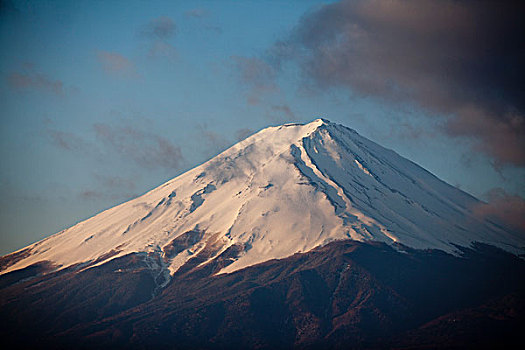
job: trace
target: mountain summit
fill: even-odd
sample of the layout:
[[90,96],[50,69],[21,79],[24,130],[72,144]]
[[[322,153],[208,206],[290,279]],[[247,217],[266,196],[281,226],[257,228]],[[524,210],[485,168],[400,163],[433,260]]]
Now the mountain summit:
[[319,119],[307,124],[287,124],[260,131],[203,164],[130,201],[117,206],[24,249],[0,258],[0,347],[42,349],[259,349],[510,348],[520,341],[525,319],[525,260],[515,256],[523,253],[525,242],[520,236],[471,213],[480,201],[442,181],[410,161],[343,126]]
[[74,226],[8,256],[2,274],[44,261],[60,269],[79,264],[92,267],[133,252],[147,252],[162,257],[157,261],[167,280],[193,257],[200,256],[199,264],[203,265],[222,255],[227,257],[219,273],[228,273],[272,259],[280,259],[324,245],[334,240],[379,241],[394,245],[400,250],[404,246],[421,249],[434,248],[455,254],[458,246],[468,247],[475,242],[490,244],[516,254],[523,253],[524,240],[499,226],[474,216],[471,210],[479,201],[473,197],[447,184],[407,159],[361,136],[353,130],[323,119],[317,119],[307,124],[288,124],[264,129],[233,146],[212,159],[139,197],[105,211]]

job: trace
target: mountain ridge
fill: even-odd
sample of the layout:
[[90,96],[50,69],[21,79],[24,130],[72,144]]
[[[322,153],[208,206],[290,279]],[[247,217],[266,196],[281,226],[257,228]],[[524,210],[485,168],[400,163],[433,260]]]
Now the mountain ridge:
[[132,200],[111,208],[54,235],[2,258],[5,262],[0,275],[47,260],[59,269],[78,264],[85,264],[87,269],[133,252],[160,254],[159,264],[167,279],[195,256],[200,256],[202,266],[222,254],[231,255],[229,262],[219,273],[228,273],[275,258],[283,258],[321,246],[335,240],[351,239],[360,241],[373,240],[391,244],[396,243],[422,249],[431,248],[457,253],[456,246],[468,247],[474,242],[491,244],[516,254],[523,254],[525,244],[522,238],[472,214],[471,207],[478,202],[475,198],[447,184],[414,163],[358,134],[355,130],[321,119],[305,124],[288,124],[264,129],[231,147],[208,161]]

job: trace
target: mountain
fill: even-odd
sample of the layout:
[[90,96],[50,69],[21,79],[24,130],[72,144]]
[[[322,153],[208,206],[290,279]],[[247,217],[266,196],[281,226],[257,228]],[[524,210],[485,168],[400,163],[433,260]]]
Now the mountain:
[[[0,258],[0,340],[40,347],[147,348],[154,344],[161,348],[231,348],[404,347],[463,346],[477,340],[480,346],[513,339],[524,312],[524,261],[517,256],[525,254],[525,236],[472,214],[479,200],[447,184],[410,161],[343,126],[319,119],[307,124],[289,124],[267,128],[245,139],[207,162],[130,201],[117,206],[39,242]],[[481,332],[487,327],[492,333]]]
[[478,202],[475,198],[445,183],[415,164],[359,135],[355,131],[319,118],[307,125],[291,124],[265,129],[230,148],[213,159],[137,198],[103,212],[66,230],[12,254],[4,273],[45,261],[59,268],[80,264],[96,265],[133,252],[159,253],[166,268],[173,274],[192,257],[206,250],[213,250],[202,264],[227,251],[238,251],[231,264],[220,271],[226,273],[269,260],[283,258],[340,239],[367,240],[401,244],[416,248],[434,248],[454,253],[458,246],[469,247],[474,241],[491,244],[516,254],[524,252],[525,240],[488,221],[480,220],[470,211]]

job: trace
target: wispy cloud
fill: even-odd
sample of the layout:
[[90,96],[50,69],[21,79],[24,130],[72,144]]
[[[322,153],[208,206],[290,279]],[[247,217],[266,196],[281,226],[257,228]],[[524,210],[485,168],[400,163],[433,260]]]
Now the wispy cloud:
[[228,140],[220,134],[213,130],[210,130],[206,123],[197,123],[196,127],[198,138],[201,142],[206,148],[205,151],[207,156],[216,154],[220,152],[225,150],[230,144]]
[[78,192],[78,196],[81,200],[88,201],[99,201],[104,200],[121,201],[128,200],[134,198],[138,196],[138,194],[134,192],[126,193],[120,193],[108,192],[104,190],[92,189],[88,189],[86,190],[82,190],[79,194]]
[[[105,123],[96,123],[91,127],[97,142],[91,141],[87,138],[76,133],[49,128],[46,132],[52,144],[65,151],[84,156],[88,156],[98,161],[108,159],[119,159],[126,162],[130,162],[141,168],[154,170],[159,169],[166,169],[170,170],[179,169],[184,160],[181,149],[170,140],[154,132],[137,128],[128,123],[124,123],[118,126]],[[99,179],[101,183],[109,185],[110,182]]]
[[223,29],[219,26],[215,25],[205,25],[204,28],[209,31],[217,34],[221,34],[223,33]]
[[186,17],[201,18],[205,17],[209,15],[209,11],[207,9],[201,8],[195,8],[185,12],[185,15]]
[[154,58],[162,58],[162,57],[171,59],[175,59],[178,57],[178,53],[175,47],[172,45],[163,41],[161,41],[157,40],[152,43],[151,44],[149,48],[148,55],[149,57]]
[[[272,104],[271,109],[274,115],[278,121],[282,120],[286,121],[291,122],[297,121],[296,116],[292,111],[288,105],[273,105]],[[279,116],[275,116],[275,112],[279,114]]]
[[104,71],[109,74],[124,77],[136,77],[137,74],[135,66],[129,59],[118,53],[114,52],[102,51],[97,52],[97,57]]
[[90,144],[81,137],[73,133],[52,129],[48,129],[47,133],[51,139],[54,145],[61,149],[73,152],[84,153],[89,150],[93,149]]
[[151,20],[138,31],[140,36],[147,39],[148,51],[148,57],[153,58],[160,58],[177,59],[178,53],[175,47],[170,41],[177,35],[177,27],[174,21],[170,17],[162,16]]
[[98,123],[93,126],[96,136],[103,144],[108,151],[116,153],[122,157],[133,160],[138,165],[146,168],[155,167],[159,167],[169,169],[178,169],[184,159],[180,148],[164,137],[159,135],[134,128],[131,126],[122,126],[116,127],[108,124]]
[[247,98],[249,103],[253,105],[259,103],[262,97],[268,94],[274,93],[278,91],[278,87],[275,81],[276,77],[276,72],[273,66],[261,59],[254,57],[233,56],[232,59],[236,69],[240,82],[244,84],[248,89],[248,94]]
[[109,189],[120,189],[131,190],[135,189],[136,185],[132,179],[126,178],[119,176],[113,176],[102,174],[96,174],[96,172],[93,176],[96,181],[103,187]]
[[145,25],[143,27],[140,32],[140,34],[146,37],[153,39],[165,40],[173,37],[177,32],[177,27],[174,21],[170,18],[166,16],[162,16],[157,18],[153,19]]
[[445,124],[443,131],[451,135],[471,138],[476,149],[492,157],[500,164],[525,165],[525,91],[522,86],[525,79],[525,66],[522,62],[525,43],[521,33],[525,32],[525,22],[521,18],[525,10],[525,3],[516,1],[482,1],[466,0],[454,1],[432,0],[407,1],[403,0],[348,0],[325,5],[305,16],[290,37],[275,44],[270,53],[276,66],[290,61],[298,64],[304,77],[322,90],[329,88],[347,88],[354,94],[379,98],[389,103],[408,102],[426,110],[430,115],[441,116]]
[[185,17],[192,19],[198,20],[201,24],[203,29],[218,34],[222,34],[223,30],[220,26],[210,23],[210,14],[211,14],[209,10],[204,8],[195,8],[185,12]]
[[123,200],[132,198],[138,196],[134,191],[136,187],[135,182],[131,179],[125,178],[118,176],[114,176],[98,174],[93,174],[94,183],[94,187],[90,189],[84,189],[77,195],[83,200],[95,201],[102,200]]
[[10,87],[20,91],[25,90],[38,90],[50,93],[57,95],[64,95],[65,91],[64,84],[61,80],[57,80],[53,79],[46,75],[42,73],[37,72],[32,69],[30,69],[23,72],[14,72],[7,75],[7,81]]

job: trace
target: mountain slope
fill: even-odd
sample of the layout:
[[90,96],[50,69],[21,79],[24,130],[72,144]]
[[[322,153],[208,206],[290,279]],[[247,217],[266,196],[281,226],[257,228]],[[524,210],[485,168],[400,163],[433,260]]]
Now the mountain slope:
[[0,258],[0,347],[4,348],[173,349],[257,349],[440,348],[495,348],[518,341],[525,317],[525,261],[515,254],[523,254],[524,240],[518,234],[472,214],[472,208],[479,203],[475,198],[445,183],[413,163],[343,127],[320,119],[308,124],[290,124],[262,130],[200,166],[135,199],[108,210],[29,247]]
[[220,256],[227,256],[217,272],[228,273],[272,259],[284,258],[299,252],[305,252],[334,240],[351,239],[359,241],[371,240],[423,249],[430,248],[458,253],[458,246],[467,247],[474,242],[487,243],[516,254],[524,253],[525,240],[518,235],[473,215],[471,210],[478,202],[475,198],[443,182],[417,165],[361,136],[351,129],[320,119],[307,124],[290,124],[265,129],[239,143],[207,162],[173,179],[144,195],[103,212],[70,228],[19,251],[2,258],[2,274],[44,262],[60,269],[72,266],[92,267],[133,252],[146,252],[163,257],[148,261],[150,268],[160,271],[158,281],[161,288],[179,268],[190,261],[203,265]]
[[4,348],[61,349],[81,348],[96,349],[261,349],[438,348],[497,348],[520,341],[522,325],[525,320],[525,261],[493,247],[477,244],[474,249],[462,249],[462,258],[436,250],[416,250],[407,248],[401,253],[386,243],[347,241],[334,242],[281,260],[272,260],[227,274],[213,275],[214,271],[202,266],[184,273],[176,273],[168,285],[152,297],[156,287],[143,253],[133,253],[81,272],[73,267],[0,288],[0,343]]

